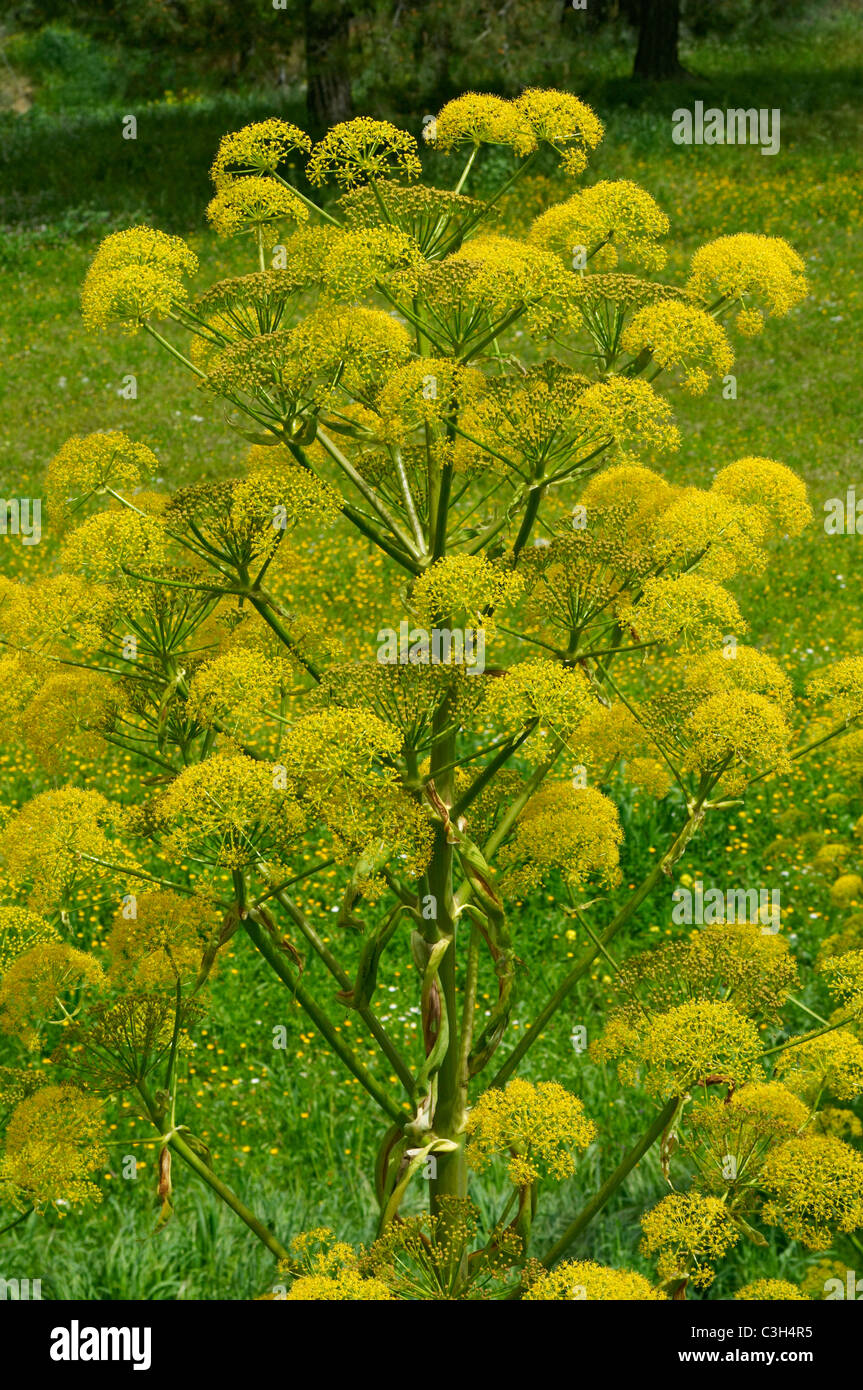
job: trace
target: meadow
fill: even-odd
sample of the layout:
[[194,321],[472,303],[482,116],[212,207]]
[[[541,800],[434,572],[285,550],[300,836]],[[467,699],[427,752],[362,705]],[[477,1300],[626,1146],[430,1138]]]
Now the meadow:
[[[607,129],[585,179],[630,178],[649,189],[672,220],[666,280],[682,284],[694,247],[725,232],[750,231],[785,237],[804,259],[812,293],[786,322],[769,322],[757,345],[741,345],[736,365],[737,399],[725,400],[717,383],[703,399],[673,398],[684,446],[668,469],[671,479],[706,485],[717,469],[745,454],[781,459],[807,480],[816,521],[799,541],[777,543],[764,576],[738,576],[731,586],[751,624],[750,642],[782,657],[797,694],[822,662],[863,648],[861,538],[824,532],[824,504],[856,484],[862,499],[859,322],[863,281],[859,242],[863,202],[857,165],[862,121],[852,96],[863,36],[840,24],[815,42],[811,34],[743,54],[706,46],[690,56],[704,82],[668,86],[627,105],[623,80],[610,74],[592,99]],[[118,428],[152,447],[173,487],[226,476],[247,447],[147,336],[87,335],[79,317],[79,288],[100,236],[135,219],[128,210],[99,206],[99,194],[85,210],[7,228],[0,266],[0,496],[39,496],[46,463],[70,434]],[[244,942],[228,948],[186,1085],[220,1172],[284,1239],[311,1226],[327,1225],[348,1241],[368,1240],[374,1200],[368,1177],[379,1138],[377,1117],[358,1084],[345,1076]],[[2,1274],[43,1278],[43,1298],[255,1298],[272,1282],[272,1260],[189,1174],[178,1178],[174,1217],[156,1233],[155,1143],[136,1149],[143,1166],[133,1184],[112,1163],[106,1200],[88,1213],[32,1217],[3,1236]],[[804,963],[812,963],[822,936],[838,930],[863,902],[831,893],[836,873],[814,861],[825,842],[850,845],[843,872],[863,867],[852,829],[863,811],[861,773],[838,752],[820,765],[766,780],[692,841],[676,871],[711,886],[781,884],[784,922]],[[573,1026],[599,1031],[611,976],[599,965],[530,1055],[525,1074],[558,1078],[605,1122],[577,1177],[564,1184],[556,1208],[560,1229],[642,1132],[653,1103],[622,1095],[615,1075],[572,1047]],[[751,147],[679,148],[670,142],[671,110],[701,97],[718,105],[749,104],[753,90],[760,104],[782,109],[782,147],[772,158]],[[519,939],[524,966],[515,1018],[524,1028],[554,983],[557,964],[575,956],[580,932],[552,895],[531,895],[520,908]],[[655,1150],[639,1165],[572,1254],[643,1270],[637,1218],[664,1190]],[[816,1258],[774,1231],[768,1252],[737,1246],[706,1297],[723,1298],[755,1274],[800,1281]],[[668,808],[631,792],[624,810],[623,885],[637,883],[668,834]],[[28,749],[4,738],[0,750],[0,813],[53,783]],[[199,225],[188,238],[201,260],[200,285],[249,268],[249,244],[220,241]],[[632,919],[622,951],[671,935],[669,896],[661,891]],[[389,966],[387,1019],[396,1040],[417,1030],[411,979]],[[10,536],[0,541],[2,573],[31,576],[54,563],[49,543],[27,547]],[[504,212],[515,227],[563,194],[554,174],[541,173]],[[353,570],[331,577],[334,602],[349,623]],[[79,784],[107,789],[99,763],[82,761],[76,771]],[[479,1189],[479,1204],[497,1209],[502,1193],[490,1181]],[[135,1124],[117,1110],[117,1136],[132,1138]],[[273,1027],[288,1027],[288,1049],[273,1049]],[[560,1230],[544,1217],[537,1236],[554,1239]],[[97,909],[90,923],[94,942],[106,923]],[[306,900],[307,909],[325,921],[328,905]],[[123,799],[122,769],[107,790]],[[130,374],[137,382],[134,400],[122,394]]]

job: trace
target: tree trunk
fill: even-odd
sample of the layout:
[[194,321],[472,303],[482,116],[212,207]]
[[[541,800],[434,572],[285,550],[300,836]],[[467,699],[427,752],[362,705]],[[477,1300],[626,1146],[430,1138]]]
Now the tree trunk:
[[679,61],[678,50],[680,14],[680,0],[641,0],[640,10],[638,44],[634,65],[633,76],[649,80],[661,80],[680,76],[685,73]]
[[352,100],[348,53],[352,12],[350,4],[342,0],[303,0],[307,94],[306,101],[309,125],[313,134],[321,135],[333,124],[350,119],[352,115]]

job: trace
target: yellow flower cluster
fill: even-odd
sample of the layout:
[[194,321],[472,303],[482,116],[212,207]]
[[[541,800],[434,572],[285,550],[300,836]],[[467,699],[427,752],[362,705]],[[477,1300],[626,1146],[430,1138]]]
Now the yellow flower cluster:
[[806,484],[788,467],[771,459],[759,457],[746,457],[737,460],[719,471],[714,479],[713,490],[743,505],[760,508],[778,535],[798,536],[812,520],[812,511],[807,499]]
[[418,619],[430,627],[444,623],[453,627],[469,627],[493,630],[493,612],[512,603],[519,595],[523,586],[520,576],[494,564],[481,555],[453,554],[437,561],[418,578],[413,588],[412,603]]
[[668,404],[647,382],[620,376],[613,376],[589,387],[583,393],[579,403],[583,430],[588,439],[614,445],[620,458],[626,460],[650,451],[662,452],[677,451],[681,439]]
[[542,333],[551,329],[571,306],[571,285],[557,258],[542,247],[501,235],[482,235],[470,240],[445,263],[457,270],[464,264],[470,272],[461,288],[463,296],[482,306],[493,323],[505,323],[524,313],[531,332]]
[[600,1265],[592,1261],[565,1261],[552,1270],[544,1273],[529,1285],[523,1296],[524,1301],[569,1301],[576,1300],[599,1301],[664,1301],[665,1295],[654,1287],[641,1275],[634,1271],[616,1269]]
[[352,120],[334,125],[313,149],[306,170],[310,182],[318,187],[332,178],[343,187],[350,189],[359,184],[396,177],[411,180],[420,176],[422,169],[416,140],[407,132],[384,120],[377,120],[367,117],[359,117]]
[[504,888],[511,893],[527,893],[545,881],[556,870],[573,892],[581,892],[591,881],[608,888],[619,881],[619,848],[623,835],[615,803],[593,787],[576,787],[571,782],[545,782],[529,801],[519,817],[514,832],[500,853]]
[[[105,829],[123,818],[120,808],[113,806],[98,792],[66,786],[58,790],[41,793],[25,804],[8,822],[0,834],[0,851],[7,873],[18,883],[32,885],[30,905],[34,910],[50,912],[69,905],[77,887],[89,884],[92,892],[96,886],[122,883],[123,864],[135,867],[126,850],[109,839]],[[106,868],[99,860],[118,865],[117,871]]]
[[539,729],[565,735],[575,729],[596,704],[589,682],[581,670],[564,666],[559,662],[539,658],[517,663],[510,667],[502,678],[494,682],[487,698],[485,709],[501,729],[517,729],[532,720],[539,720]]
[[742,306],[736,320],[739,330],[749,337],[761,331],[765,313],[770,316],[784,316],[808,294],[804,263],[784,239],[746,233],[740,233],[720,238],[703,246],[694,254],[687,288],[692,295],[706,304],[732,301]]
[[457,145],[470,144],[475,146],[490,144],[509,146],[521,157],[529,153],[536,147],[536,138],[517,103],[489,94],[467,92],[447,103],[432,121],[425,124],[423,134],[427,142],[443,153],[450,153]]
[[739,1239],[739,1234],[723,1202],[717,1198],[691,1192],[670,1194],[643,1217],[641,1223],[644,1235],[641,1245],[642,1254],[657,1256],[657,1269],[661,1278],[668,1283],[690,1279],[699,1288],[708,1287],[715,1274],[713,1267]]
[[372,292],[379,281],[389,282],[394,279],[401,291],[413,292],[418,282],[417,272],[427,264],[414,238],[396,227],[380,226],[337,231],[330,237],[321,272],[324,284],[332,296],[338,299],[354,301]]
[[562,166],[567,173],[577,176],[586,166],[589,152],[596,148],[603,138],[604,130],[602,123],[591,108],[571,93],[549,89],[527,88],[513,103],[518,113],[528,125],[537,143],[547,143],[560,154]]
[[53,942],[60,938],[54,926],[36,913],[17,906],[0,906],[0,979],[15,960],[33,947],[44,942]]
[[542,1082],[535,1084],[517,1078],[504,1088],[491,1088],[484,1092],[467,1115],[467,1161],[475,1171],[484,1171],[495,1157],[506,1157],[508,1177],[516,1187],[526,1187],[546,1176],[561,1180],[572,1175],[577,1167],[573,1150],[585,1150],[596,1135],[596,1126],[585,1114],[582,1102],[556,1082]]
[[248,232],[262,233],[266,227],[266,244],[273,246],[279,237],[279,225],[288,220],[300,224],[308,219],[308,209],[297,194],[274,179],[251,174],[227,183],[219,190],[206,209],[207,219],[219,236],[229,237]]
[[423,425],[439,429],[456,417],[469,401],[479,393],[483,385],[482,374],[475,369],[463,367],[451,359],[419,357],[396,370],[380,391],[377,402],[382,419],[382,428],[386,437],[400,442],[409,432]]
[[779,1226],[790,1237],[813,1249],[825,1249],[833,1243],[835,1230],[846,1234],[863,1225],[863,1158],[857,1150],[835,1137],[812,1134],[786,1141],[770,1154],[763,1169],[761,1181],[769,1196],[762,1209],[762,1218],[769,1225]]
[[640,599],[621,615],[640,639],[669,643],[679,640],[685,646],[700,649],[717,646],[724,635],[745,630],[746,624],[735,600],[723,587],[714,581],[695,574],[685,573],[672,578],[651,576],[645,581]]
[[838,1100],[851,1100],[863,1094],[863,1045],[852,1032],[839,1028],[782,1051],[777,1058],[776,1071],[788,1087],[811,1103],[816,1103],[825,1092]]
[[226,751],[183,770],[158,800],[158,814],[169,830],[165,842],[169,852],[179,857],[193,854],[202,861],[231,869],[242,869],[270,855],[286,854],[295,843],[306,822],[300,807],[282,784],[278,766]]
[[863,657],[854,656],[843,659],[815,673],[808,682],[807,690],[814,699],[829,701],[839,718],[850,720],[863,713]]
[[194,985],[201,963],[204,946],[213,936],[217,926],[212,906],[203,898],[182,896],[169,890],[160,889],[143,893],[132,902],[126,901],[116,914],[106,944],[110,960],[109,981],[123,991],[156,989],[173,986],[178,978],[189,986]]
[[659,269],[665,264],[666,251],[656,243],[669,231],[669,221],[650,194],[630,180],[600,182],[575,194],[567,200],[548,209],[535,220],[529,234],[532,242],[562,257],[568,266],[572,266],[579,253],[584,252],[596,270],[613,269],[621,255],[649,269]]
[[711,376],[721,376],[730,371],[734,360],[734,355],[724,330],[713,317],[698,307],[669,300],[640,308],[621,335],[621,347],[637,356],[646,349],[656,363],[664,369],[683,368],[683,386],[693,396],[707,391]]
[[622,1057],[618,1070],[622,1084],[636,1084],[639,1068],[643,1069],[645,1089],[651,1094],[665,1099],[681,1094],[712,1075],[741,1084],[761,1075],[759,1059],[762,1048],[757,1026],[725,1000],[694,999],[633,1023],[621,1014],[613,1014],[603,1036],[591,1045],[591,1053],[598,1061]]
[[146,445],[131,440],[119,430],[73,437],[66,441],[49,463],[46,476],[49,505],[62,514],[78,511],[93,498],[100,498],[115,492],[131,494],[159,472],[158,459]]
[[103,1125],[100,1101],[86,1096],[75,1087],[65,1084],[43,1087],[17,1105],[8,1123],[5,1152],[0,1162],[0,1189],[10,1190],[17,1205],[43,1208],[56,1204],[80,1205],[101,1200],[101,1193],[90,1177],[93,1170],[107,1162],[107,1152],[102,1141]]
[[194,274],[198,266],[198,259],[182,239],[145,226],[138,226],[111,234],[101,243],[87,273],[82,291],[82,313],[85,324],[89,329],[105,328],[114,321],[127,332],[136,332],[145,319],[168,315],[173,306],[187,299],[187,292],[182,282],[183,276]]
[[312,142],[304,132],[290,122],[279,118],[271,118],[248,126],[228,134],[221,139],[211,171],[211,177],[217,188],[238,175],[256,174],[274,175],[291,152],[310,152]]
[[785,1280],[778,1279],[762,1278],[751,1282],[735,1292],[734,1299],[740,1301],[808,1301],[807,1295],[802,1292],[799,1287]]
[[0,981],[0,1032],[17,1037],[31,1052],[39,1048],[45,1026],[69,1017],[63,1001],[88,986],[101,986],[104,972],[92,955],[72,948],[63,941],[43,940],[32,946],[11,964]]

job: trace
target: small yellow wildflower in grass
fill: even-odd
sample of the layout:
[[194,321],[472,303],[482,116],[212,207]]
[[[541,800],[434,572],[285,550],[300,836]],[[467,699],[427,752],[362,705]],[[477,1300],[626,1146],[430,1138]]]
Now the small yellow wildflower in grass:
[[487,1090],[469,1112],[466,1123],[468,1164],[476,1171],[484,1171],[495,1157],[506,1157],[509,1179],[518,1187],[525,1187],[547,1175],[560,1180],[572,1175],[577,1167],[574,1151],[586,1149],[596,1134],[596,1126],[585,1114],[582,1102],[555,1082],[532,1083],[519,1079],[510,1082],[505,1088]]
[[104,1126],[101,1113],[101,1102],[85,1095],[74,1086],[65,1084],[42,1088],[16,1106],[7,1126],[5,1151],[0,1161],[0,1191],[10,1194],[15,1205],[42,1208],[54,1204],[82,1205],[101,1201],[101,1192],[89,1176],[107,1160],[107,1152],[102,1141]]
[[134,333],[147,318],[166,316],[175,304],[183,302],[188,296],[181,277],[194,274],[198,266],[198,259],[182,239],[145,226],[140,226],[110,234],[100,245],[87,273],[82,291],[82,316],[89,329],[104,328],[115,322],[127,332]]
[[698,249],[693,256],[688,289],[693,296],[706,304],[726,299],[741,306],[736,319],[738,329],[748,337],[761,331],[765,316],[784,316],[807,296],[808,290],[803,261],[784,239],[745,233],[720,238]]
[[763,1278],[754,1281],[736,1291],[734,1295],[734,1300],[745,1301],[808,1301],[807,1295],[803,1293],[799,1287],[785,1280]]
[[541,1274],[524,1292],[524,1301],[665,1301],[665,1295],[651,1285],[646,1278],[634,1271],[609,1268],[588,1260],[563,1262],[553,1270]]
[[682,368],[684,389],[695,395],[707,391],[711,376],[721,376],[730,371],[734,361],[734,355],[724,330],[710,315],[698,308],[671,300],[647,306],[639,310],[623,332],[620,345],[635,356],[644,350],[649,351],[654,361],[664,369]]
[[863,1158],[857,1150],[835,1137],[815,1134],[788,1140],[772,1152],[765,1164],[760,1181],[770,1196],[762,1209],[762,1218],[769,1225],[779,1226],[789,1237],[813,1249],[825,1249],[833,1243],[835,1232],[849,1233],[863,1225]]
[[222,137],[210,174],[217,188],[238,175],[261,174],[273,175],[292,152],[309,153],[312,143],[310,137],[292,123],[280,118],[271,118],[245,127]]
[[530,231],[530,240],[562,257],[570,268],[578,247],[587,253],[590,269],[601,271],[613,269],[621,255],[649,269],[660,269],[666,261],[666,250],[656,243],[669,232],[669,220],[648,192],[629,180],[600,182],[575,194],[563,203],[553,206],[537,218]]
[[669,1283],[690,1279],[697,1288],[705,1288],[712,1282],[715,1272],[714,1266],[739,1239],[739,1232],[735,1227],[724,1203],[717,1198],[691,1192],[670,1194],[642,1217],[641,1223],[644,1235],[641,1245],[642,1254],[657,1257],[657,1270],[662,1280]]
[[337,124],[313,147],[306,171],[309,182],[318,187],[331,179],[348,189],[360,184],[396,177],[408,180],[420,177],[422,170],[416,139],[407,132],[386,121],[360,117]]

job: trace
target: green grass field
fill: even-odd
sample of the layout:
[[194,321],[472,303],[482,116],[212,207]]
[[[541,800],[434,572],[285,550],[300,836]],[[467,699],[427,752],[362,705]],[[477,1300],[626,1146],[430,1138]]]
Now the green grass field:
[[[727,231],[761,231],[786,237],[806,261],[812,295],[789,319],[769,323],[762,338],[738,348],[736,400],[723,400],[718,385],[703,399],[672,396],[684,445],[671,467],[672,478],[706,484],[714,470],[745,454],[767,455],[788,464],[807,479],[817,520],[802,540],[777,545],[766,576],[738,579],[733,587],[751,623],[751,641],[782,657],[797,689],[822,660],[863,649],[860,538],[824,535],[823,503],[857,482],[862,494],[858,323],[863,283],[858,241],[863,199],[855,156],[861,125],[852,92],[863,40],[840,25],[817,43],[799,38],[754,56],[708,48],[691,57],[716,104],[765,104],[783,109],[782,149],[774,158],[751,148],[680,148],[670,142],[670,111],[702,96],[698,83],[653,94],[650,104],[624,105],[620,80],[609,78],[595,102],[607,131],[587,178],[634,178],[651,191],[672,220],[667,279],[681,282],[694,247]],[[374,1201],[369,1177],[379,1136],[377,1115],[359,1086],[343,1074],[251,952],[240,944],[223,966],[185,1093],[225,1177],[284,1239],[312,1225],[328,1225],[349,1241],[369,1238]],[[154,448],[171,487],[231,472],[247,446],[146,335],[88,337],[77,311],[80,282],[104,226],[96,222],[71,236],[55,225],[11,238],[4,255],[0,352],[0,495],[39,496],[44,466],[68,435],[120,428]],[[32,1218],[4,1237],[0,1274],[43,1279],[43,1298],[254,1298],[272,1283],[273,1263],[232,1215],[185,1173],[176,1173],[176,1216],[156,1235],[155,1144],[134,1150],[145,1164],[134,1184],[119,1176],[119,1158],[103,1204],[86,1214]],[[819,938],[848,914],[830,901],[830,881],[810,868],[814,840],[848,840],[863,807],[860,778],[835,754],[830,761],[766,783],[692,842],[679,870],[718,885],[782,883],[783,913],[804,962],[812,961]],[[651,1101],[621,1092],[615,1076],[574,1051],[569,1036],[577,1023],[595,1037],[607,997],[608,975],[599,967],[531,1054],[527,1073],[571,1085],[603,1125],[580,1171],[548,1205],[537,1235],[552,1238],[639,1135],[655,1110]],[[569,920],[548,898],[525,902],[517,932],[525,966],[516,1018],[525,1026],[548,993],[560,962],[576,953]],[[648,1269],[637,1252],[640,1212],[663,1192],[657,1154],[652,1151],[575,1250],[603,1262]],[[798,1279],[815,1258],[776,1235],[768,1253],[739,1245],[708,1294],[723,1299],[754,1274]],[[625,809],[624,884],[637,881],[669,834],[670,810],[632,797]],[[51,783],[28,752],[2,741],[0,803],[15,805]],[[196,232],[202,284],[249,267],[249,247]],[[390,966],[384,984],[393,1034],[414,1035],[414,980]],[[30,573],[52,562],[50,548],[4,539],[0,553],[4,574]],[[668,895],[649,901],[630,926],[630,939],[649,944],[670,931]],[[541,178],[529,191],[537,209],[562,191]],[[289,1028],[289,1049],[274,1051],[271,1030],[281,1023]],[[479,1201],[498,1208],[504,1191],[480,1187]],[[119,395],[128,374],[137,377],[137,400]],[[131,1139],[136,1126],[118,1113],[118,1138]],[[82,765],[81,776],[98,784],[99,769]]]

